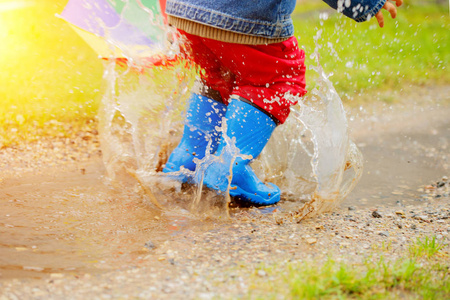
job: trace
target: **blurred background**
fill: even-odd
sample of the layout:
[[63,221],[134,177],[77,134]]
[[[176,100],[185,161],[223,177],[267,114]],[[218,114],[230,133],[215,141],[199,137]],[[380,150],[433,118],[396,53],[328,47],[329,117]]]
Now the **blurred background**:
[[[58,15],[62,11],[68,0],[0,0],[0,148],[45,136],[69,136],[77,131],[95,128],[97,110],[102,94],[102,82],[103,64],[96,54]],[[346,105],[353,106],[370,101],[394,102],[398,100],[393,91],[408,92],[419,86],[449,85],[450,73],[447,68],[450,56],[450,30],[448,0],[405,1],[404,6],[399,8],[397,19],[391,20],[385,12],[385,28],[379,29],[375,19],[359,24],[336,13],[321,1],[299,0],[293,16],[299,44],[307,53],[307,64],[316,64],[309,56],[317,48],[321,63],[327,73],[333,73],[331,79]],[[309,91],[314,87],[314,77],[307,77]]]
[[0,144],[8,145],[26,139],[33,139],[41,135],[68,135],[74,128],[83,129],[84,124],[94,121],[98,105],[102,80],[103,66],[96,54],[68,25],[65,21],[57,17],[68,1],[64,0],[20,0],[10,1],[0,0],[0,120],[1,128]]

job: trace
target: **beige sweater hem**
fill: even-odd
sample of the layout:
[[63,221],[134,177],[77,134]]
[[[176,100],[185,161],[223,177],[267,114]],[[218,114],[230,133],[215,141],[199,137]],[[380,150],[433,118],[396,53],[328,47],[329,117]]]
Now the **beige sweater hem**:
[[262,37],[243,34],[228,31],[205,25],[188,20],[168,15],[168,20],[171,25],[190,34],[196,35],[205,38],[207,38],[224,42],[251,45],[259,45],[277,43],[285,41],[290,38],[277,38],[271,39]]

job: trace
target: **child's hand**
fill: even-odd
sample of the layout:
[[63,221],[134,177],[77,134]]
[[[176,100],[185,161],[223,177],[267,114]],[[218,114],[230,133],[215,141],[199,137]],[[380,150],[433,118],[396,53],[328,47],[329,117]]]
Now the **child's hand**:
[[[388,11],[393,19],[396,18],[397,12],[396,7],[391,3],[387,0],[382,9],[384,9]],[[380,10],[375,16],[377,20],[379,25],[381,28],[384,27],[384,18],[382,12],[382,10]],[[392,0],[396,2],[396,6],[398,7],[402,5],[403,1],[404,0]]]

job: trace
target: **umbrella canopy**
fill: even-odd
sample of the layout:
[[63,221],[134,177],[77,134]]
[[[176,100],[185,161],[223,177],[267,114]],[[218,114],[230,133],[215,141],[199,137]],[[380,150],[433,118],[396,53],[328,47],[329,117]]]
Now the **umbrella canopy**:
[[165,0],[130,0],[126,1],[110,0],[70,0],[61,14],[61,17],[69,23],[73,28],[101,57],[107,59],[131,60],[135,61],[138,60],[155,65],[162,62],[164,56],[163,51],[167,42],[165,28],[165,22],[166,18],[163,12],[165,7]]

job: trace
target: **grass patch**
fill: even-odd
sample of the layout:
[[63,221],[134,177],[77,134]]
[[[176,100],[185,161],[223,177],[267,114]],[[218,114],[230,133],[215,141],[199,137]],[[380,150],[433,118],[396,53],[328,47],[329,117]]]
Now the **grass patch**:
[[[313,53],[316,46],[314,38],[320,30],[321,34],[318,40],[320,61],[326,72],[333,73],[331,79],[344,101],[362,98],[374,100],[382,100],[375,96],[379,91],[400,90],[408,90],[412,87],[419,85],[432,84],[448,84],[450,80],[448,65],[450,58],[448,33],[450,29],[450,20],[448,16],[448,7],[444,5],[419,4],[415,1],[407,1],[402,7],[398,8],[398,16],[394,21],[385,14],[385,28],[379,28],[375,19],[362,23],[357,23],[329,9],[325,3],[319,8],[310,9],[307,4],[303,11],[300,4],[295,14],[294,23],[299,43],[309,54]],[[308,74],[307,80],[310,90],[314,85],[314,74]],[[327,18],[320,20],[319,15],[325,12],[329,14]],[[307,65],[315,64],[307,54]],[[393,101],[389,97],[385,97],[389,101]]]
[[409,248],[409,253],[412,258],[423,258],[421,257],[431,258],[436,255],[442,253],[441,250],[443,249],[444,245],[443,245],[436,240],[436,237],[432,237],[418,238]]
[[[250,287],[249,299],[396,299],[400,298],[415,299],[448,299],[450,295],[450,285],[447,260],[442,259],[441,251],[444,246],[437,242],[435,238],[419,239],[408,248],[409,256],[391,259],[385,254],[378,257],[370,257],[360,264],[354,264],[339,262],[330,257],[324,262],[304,262],[290,263],[285,267],[279,268],[275,266],[263,268],[266,274],[265,278],[255,276]],[[425,256],[428,260],[422,260]]]

